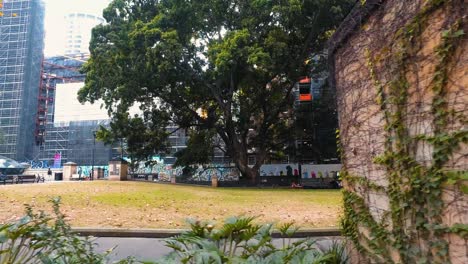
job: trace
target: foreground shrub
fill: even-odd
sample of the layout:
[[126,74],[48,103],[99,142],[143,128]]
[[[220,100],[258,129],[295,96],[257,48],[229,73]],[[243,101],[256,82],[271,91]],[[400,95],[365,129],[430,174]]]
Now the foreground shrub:
[[26,207],[26,215],[17,222],[3,225],[0,225],[0,263],[4,264],[43,263],[67,263],[71,264],[86,263],[104,263],[107,255],[110,251],[105,254],[99,254],[95,253],[94,245],[90,239],[81,237],[72,232],[70,226],[65,220],[65,216],[60,210],[60,198],[56,198],[51,201],[54,213],[53,218],[42,211],[36,214],[28,204]]
[[[313,239],[291,239],[298,229],[291,224],[284,224],[278,227],[282,239],[279,247],[273,243],[272,232],[273,225],[269,224],[263,225],[254,224],[254,217],[234,217],[229,219],[217,230],[210,223],[190,220],[190,230],[180,235],[166,240],[166,245],[174,251],[156,262],[139,262],[133,256],[116,263],[122,264],[139,263],[249,263],[270,263],[274,264],[291,263],[324,264],[347,263],[346,256],[342,245],[335,243],[328,249],[324,251],[319,249]],[[51,200],[53,207],[54,216],[50,216],[41,211],[35,214],[30,206],[26,206],[26,216],[14,223],[0,225],[0,264],[21,264],[25,263],[38,264],[80,264],[88,263],[92,264],[109,263],[108,256],[112,249],[102,254],[95,252],[95,245],[90,238],[81,237],[72,231],[69,225],[65,220],[65,216],[60,210],[60,198]]]
[[291,263],[325,264],[340,263],[347,263],[347,261],[343,246],[335,242],[330,248],[325,251],[320,250],[316,245],[315,241],[311,239],[305,239],[293,240],[292,238],[298,229],[291,224],[286,224],[279,226],[279,230],[282,237],[282,246],[278,247],[273,244],[272,233],[273,225],[269,224],[263,225],[253,223],[254,217],[234,217],[228,219],[219,229],[215,229],[211,224],[194,220],[189,222],[191,227],[190,231],[178,236],[166,240],[166,245],[174,251],[156,263],[253,263],[270,263],[274,264]]

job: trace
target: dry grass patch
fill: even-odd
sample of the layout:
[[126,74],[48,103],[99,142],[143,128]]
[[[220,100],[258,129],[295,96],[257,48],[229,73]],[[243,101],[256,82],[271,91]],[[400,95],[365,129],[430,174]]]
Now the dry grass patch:
[[138,182],[117,182],[95,181],[93,182],[71,182],[13,185],[0,186],[0,223],[4,223],[18,218],[23,215],[24,204],[30,204],[38,209],[49,211],[51,206],[46,202],[52,197],[61,196],[63,202],[62,209],[68,217],[72,226],[81,227],[159,228],[186,228],[185,219],[192,218],[221,222],[229,216],[241,215],[258,216],[258,221],[263,223],[270,222],[286,222],[295,221],[301,228],[324,227],[338,226],[338,217],[342,211],[342,199],[341,192],[337,190],[316,190],[217,188],[173,185]]

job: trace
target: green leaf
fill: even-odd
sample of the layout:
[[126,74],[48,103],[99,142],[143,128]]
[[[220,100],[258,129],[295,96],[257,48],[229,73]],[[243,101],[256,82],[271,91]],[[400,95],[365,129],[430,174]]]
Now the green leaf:
[[461,29],[459,30],[455,32],[454,32],[452,36],[457,38],[458,37],[459,37],[464,35],[464,31],[465,30]]
[[461,191],[465,194],[468,194],[468,186],[464,184],[460,186]]
[[2,230],[1,232],[0,230],[0,243],[5,243],[8,239],[8,234],[6,230]]

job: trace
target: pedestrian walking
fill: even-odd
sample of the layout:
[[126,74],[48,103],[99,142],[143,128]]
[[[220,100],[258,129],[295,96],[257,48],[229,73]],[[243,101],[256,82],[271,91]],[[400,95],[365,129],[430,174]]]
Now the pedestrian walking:
[[49,166],[47,173],[49,182],[51,179],[52,181],[52,172]]

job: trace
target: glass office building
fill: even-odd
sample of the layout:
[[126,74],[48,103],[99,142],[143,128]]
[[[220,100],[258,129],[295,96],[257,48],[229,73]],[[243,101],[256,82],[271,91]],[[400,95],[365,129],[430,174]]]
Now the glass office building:
[[32,159],[35,140],[35,121],[37,110],[38,94],[40,83],[41,64],[44,44],[44,6],[41,0],[0,0],[0,118],[0,155],[17,160],[23,160]]
[[90,14],[77,12],[66,15],[66,33],[65,54],[69,55],[70,54],[74,55],[79,54],[89,54],[89,44],[91,37],[92,28],[96,26],[105,22],[105,20],[101,17]]

